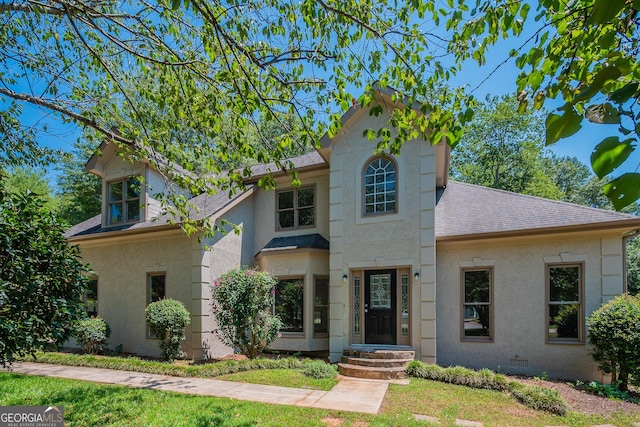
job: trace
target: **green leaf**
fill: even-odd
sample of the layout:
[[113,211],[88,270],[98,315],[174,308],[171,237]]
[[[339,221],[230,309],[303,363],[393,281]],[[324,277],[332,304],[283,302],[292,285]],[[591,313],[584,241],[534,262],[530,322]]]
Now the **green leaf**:
[[620,114],[618,110],[609,103],[591,105],[586,109],[585,116],[590,122],[598,124],[617,124],[621,122]]
[[597,145],[591,155],[591,163],[593,170],[600,179],[613,171],[616,168],[622,164],[635,149],[635,146],[631,143],[635,140],[630,138],[620,142],[617,136],[606,138]]
[[548,146],[555,143],[560,139],[568,137],[579,131],[581,127],[582,116],[576,113],[576,112],[570,104],[565,104],[564,108],[564,114],[560,115],[551,113],[547,117],[545,124],[546,131],[545,140],[545,145]]
[[640,174],[636,173],[626,173],[603,186],[603,193],[609,198],[616,209],[620,210],[634,202],[640,197]]
[[609,100],[618,104],[622,104],[637,94],[639,85],[640,85],[638,81],[632,81],[621,88],[617,90],[610,94],[608,98]]
[[590,24],[605,24],[611,21],[615,18],[625,5],[625,0],[595,0],[593,8],[590,16],[588,20]]
[[171,0],[171,7],[173,10],[177,10],[180,6],[181,2],[181,0]]
[[573,100],[574,104],[578,102],[589,100],[601,90],[603,86],[607,81],[614,80],[620,77],[622,74],[621,70],[618,67],[613,66],[609,67],[606,67],[599,71],[593,80],[591,84],[576,96]]

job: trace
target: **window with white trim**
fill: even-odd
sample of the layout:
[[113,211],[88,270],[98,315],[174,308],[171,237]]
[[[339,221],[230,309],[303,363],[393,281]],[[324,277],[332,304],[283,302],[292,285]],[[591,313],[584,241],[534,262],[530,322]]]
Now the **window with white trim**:
[[369,162],[364,171],[363,181],[364,189],[364,202],[363,209],[364,215],[373,215],[397,212],[397,182],[396,165],[394,161],[385,157],[378,157]]
[[140,221],[140,182],[138,178],[133,177],[108,183],[107,194],[108,201],[107,210],[108,224],[118,224]]
[[307,227],[311,227],[315,225],[315,187],[304,187],[302,188],[296,188],[277,192],[277,230]]

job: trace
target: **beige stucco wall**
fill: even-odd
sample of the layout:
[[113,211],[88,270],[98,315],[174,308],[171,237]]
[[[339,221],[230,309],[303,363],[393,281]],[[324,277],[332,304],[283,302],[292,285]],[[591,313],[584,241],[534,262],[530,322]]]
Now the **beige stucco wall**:
[[291,177],[277,177],[276,182],[276,190],[257,189],[254,195],[254,215],[255,219],[254,232],[253,255],[258,254],[267,243],[274,238],[317,233],[328,239],[329,235],[329,171],[326,169],[300,173],[301,187],[315,186],[315,210],[316,220],[314,226],[280,231],[276,229],[276,194],[278,190],[292,189]]
[[[188,309],[191,305],[192,241],[177,230],[157,237],[152,234],[139,235],[135,237],[104,240],[81,244],[81,254],[84,262],[88,263],[98,279],[98,315],[106,320],[112,331],[109,341],[109,349],[122,343],[124,351],[147,355],[159,356],[158,341],[148,338],[144,311],[147,305],[147,273],[166,272],[166,297],[182,301]],[[182,347],[187,353],[192,347],[191,325],[187,330],[187,338]]]
[[224,215],[227,220],[243,227],[243,232],[237,235],[227,226],[227,233],[218,233],[215,237],[199,242],[197,236],[186,236],[181,230],[159,231],[119,237],[97,236],[93,240],[80,242],[82,257],[98,278],[98,314],[108,322],[112,330],[109,347],[113,348],[122,343],[124,351],[145,355],[160,356],[157,341],[146,337],[146,325],[144,313],[147,303],[147,273],[164,272],[166,276],[166,297],[180,300],[191,313],[191,322],[186,332],[186,338],[181,347],[188,357],[197,359],[219,357],[233,352],[232,348],[222,344],[215,333],[216,326],[211,313],[210,283],[226,271],[244,265],[250,265],[253,260],[251,253],[253,238],[253,204],[250,197]]
[[327,351],[329,347],[329,339],[327,335],[314,336],[314,277],[328,277],[329,257],[328,250],[307,249],[291,251],[281,251],[277,254],[261,255],[257,258],[257,264],[261,270],[272,272],[278,279],[296,278],[300,277],[304,278],[303,304],[304,308],[303,323],[303,333],[283,333],[281,337],[271,344],[270,349],[284,351]]
[[[254,210],[253,198],[249,197],[225,215],[225,219],[242,228],[242,232],[238,234],[234,233],[231,226],[224,226],[225,233],[218,233],[213,238],[205,239],[203,244],[193,244],[193,288],[194,310],[192,318],[199,327],[193,326],[193,337],[194,353],[198,352],[200,346],[204,359],[219,357],[233,352],[233,349],[222,344],[216,334],[217,325],[211,313],[211,284],[225,272],[241,266],[249,266],[253,264],[252,248],[253,240],[253,214]],[[198,309],[198,317],[194,316]],[[200,342],[196,343],[197,338]]]
[[[487,368],[502,372],[541,375],[544,371],[551,377],[573,379],[602,379],[588,353],[588,344],[546,344],[546,291],[545,265],[550,263],[573,262],[584,262],[584,313],[586,318],[604,302],[623,291],[623,258],[621,232],[605,235],[570,234],[496,241],[478,241],[470,243],[437,244],[437,261],[438,363],[442,365],[461,365],[474,368]],[[492,267],[494,278],[494,342],[462,342],[461,337],[461,271],[462,267]]]
[[[362,136],[366,128],[378,129],[385,126],[388,116],[386,111],[378,117],[371,117],[367,108],[355,112],[331,143],[330,199],[329,223],[331,248],[330,269],[330,357],[333,362],[339,359],[345,346],[351,344],[353,299],[351,289],[354,270],[408,267],[411,272],[410,311],[410,338],[412,346],[417,349],[417,357],[428,362],[434,362],[436,354],[435,341],[435,285],[434,216],[435,194],[435,150],[427,141],[416,140],[405,143],[399,156],[393,156],[397,164],[398,191],[397,196],[398,212],[394,214],[364,217],[362,213],[362,172],[365,165],[374,155],[375,144]],[[414,272],[419,272],[420,276],[418,280],[413,279]],[[345,274],[350,278],[346,283],[342,279]]]

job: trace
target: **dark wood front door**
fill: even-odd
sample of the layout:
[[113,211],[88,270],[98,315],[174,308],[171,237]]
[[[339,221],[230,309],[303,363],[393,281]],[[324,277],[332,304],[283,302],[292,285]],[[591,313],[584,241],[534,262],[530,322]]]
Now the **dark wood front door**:
[[365,344],[396,344],[396,270],[371,270],[365,272]]

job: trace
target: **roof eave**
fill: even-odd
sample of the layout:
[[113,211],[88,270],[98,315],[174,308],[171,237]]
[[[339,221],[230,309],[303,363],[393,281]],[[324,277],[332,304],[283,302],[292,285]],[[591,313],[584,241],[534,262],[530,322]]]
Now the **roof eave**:
[[601,230],[604,231],[618,230],[625,231],[640,230],[640,218],[631,218],[633,219],[594,223],[552,227],[518,230],[513,230],[498,232],[491,232],[449,236],[436,236],[436,242],[448,243],[449,242],[459,242],[485,240],[518,237],[540,236],[552,234],[597,231]]

